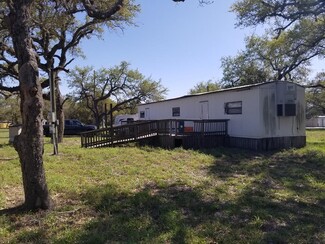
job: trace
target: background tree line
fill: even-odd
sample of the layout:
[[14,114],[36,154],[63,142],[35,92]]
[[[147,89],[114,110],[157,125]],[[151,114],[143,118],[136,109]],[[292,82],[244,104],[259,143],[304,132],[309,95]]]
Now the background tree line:
[[[212,89],[226,88],[276,80],[285,80],[301,84],[306,87],[307,110],[307,117],[325,114],[324,106],[325,100],[325,76],[324,72],[320,72],[313,77],[311,75],[311,61],[316,58],[324,59],[325,50],[325,6],[324,1],[320,0],[301,1],[289,0],[238,0],[232,7],[232,11],[236,13],[238,27],[246,27],[260,25],[266,26],[265,33],[259,36],[253,35],[246,38],[245,43],[245,49],[240,51],[234,56],[222,57],[221,67],[223,71],[223,76]],[[188,93],[202,92],[202,87],[208,87],[209,82],[201,82]]]

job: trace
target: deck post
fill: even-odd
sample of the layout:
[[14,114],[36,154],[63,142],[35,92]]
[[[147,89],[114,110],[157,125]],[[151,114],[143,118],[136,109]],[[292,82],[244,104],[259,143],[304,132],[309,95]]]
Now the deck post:
[[204,123],[205,123],[203,119],[201,122],[201,126],[200,141],[200,147],[204,147]]
[[138,137],[138,125],[135,125],[134,128],[134,139],[135,141]]
[[81,147],[84,147],[84,138],[82,134],[81,135]]

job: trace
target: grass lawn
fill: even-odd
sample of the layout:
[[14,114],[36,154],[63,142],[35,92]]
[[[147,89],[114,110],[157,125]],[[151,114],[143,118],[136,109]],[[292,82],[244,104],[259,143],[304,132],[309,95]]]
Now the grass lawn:
[[[178,149],[172,150],[144,147],[124,147],[97,149],[81,149],[79,138],[69,138],[59,147],[60,156],[52,156],[52,145],[46,142],[44,158],[48,184],[55,206],[54,210],[46,212],[11,214],[0,214],[0,243],[176,243],[325,243],[325,131],[307,131],[307,147],[301,149],[262,153],[236,149],[222,148],[203,151],[197,151]],[[0,146],[0,210],[19,205],[23,200],[23,194],[20,167],[17,154],[11,146]]]
[[4,144],[8,144],[9,140],[9,129],[6,129],[0,128],[0,145]]

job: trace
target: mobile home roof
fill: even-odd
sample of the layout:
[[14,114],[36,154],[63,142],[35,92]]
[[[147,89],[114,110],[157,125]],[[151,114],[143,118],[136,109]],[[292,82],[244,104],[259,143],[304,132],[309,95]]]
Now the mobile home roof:
[[[170,101],[177,100],[187,98],[200,96],[210,94],[225,92],[233,91],[237,91],[250,89],[256,87],[265,85],[273,83],[282,82],[286,82],[284,81],[271,81],[269,82],[257,83],[253,84],[240,86],[217,90],[216,91],[206,92],[188,95],[186,95],[179,97],[168,99],[152,102],[140,104],[138,104],[138,106],[157,103],[168,101]],[[305,87],[296,83],[292,83],[294,84],[303,88]],[[287,83],[291,83],[293,82],[289,82]]]

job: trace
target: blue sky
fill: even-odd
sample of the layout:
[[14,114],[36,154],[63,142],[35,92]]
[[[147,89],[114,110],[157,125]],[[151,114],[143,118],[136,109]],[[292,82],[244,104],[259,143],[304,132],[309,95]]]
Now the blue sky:
[[175,3],[170,0],[139,0],[142,10],[135,20],[137,27],[126,27],[124,31],[106,31],[103,40],[99,40],[94,37],[88,40],[84,40],[81,47],[85,55],[85,59],[77,58],[69,67],[91,65],[97,69],[103,67],[108,68],[123,61],[128,61],[133,69],[137,69],[146,76],[150,76],[156,80],[160,79],[163,86],[167,87],[169,91],[167,97],[170,98],[184,95],[200,81],[206,81],[210,79],[217,80],[222,78],[221,64],[220,59],[225,56],[234,55],[240,50],[244,48],[244,37],[258,31],[254,28],[235,28],[236,17],[234,13],[229,12],[231,4],[236,1],[228,0],[219,0],[208,6],[200,7],[197,0],[188,0],[183,3]]

